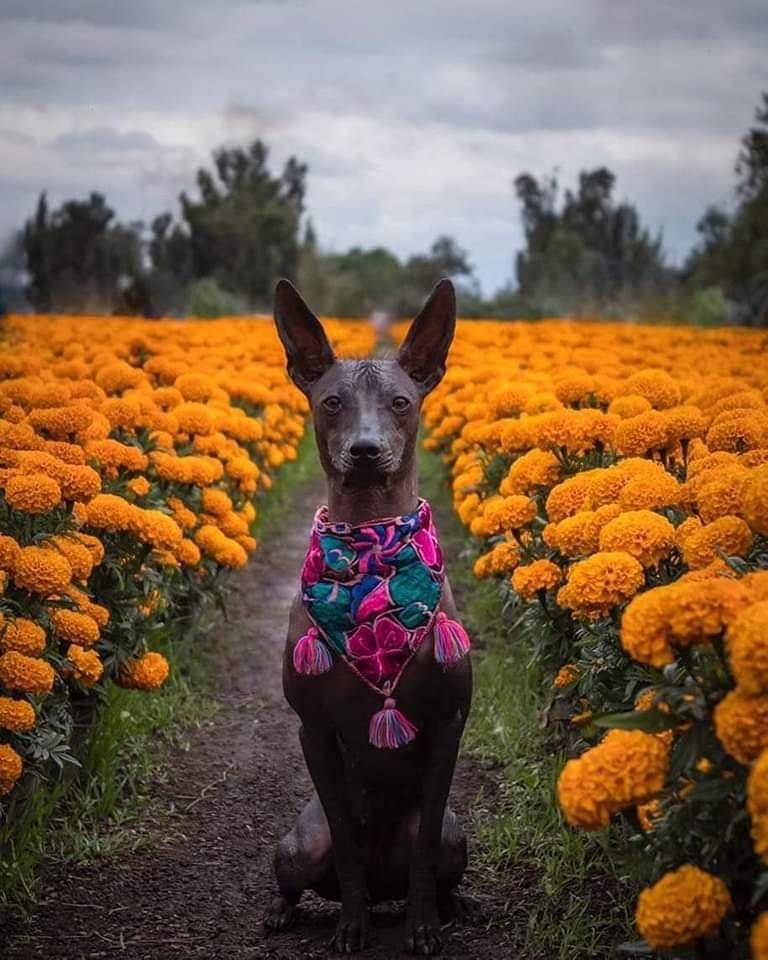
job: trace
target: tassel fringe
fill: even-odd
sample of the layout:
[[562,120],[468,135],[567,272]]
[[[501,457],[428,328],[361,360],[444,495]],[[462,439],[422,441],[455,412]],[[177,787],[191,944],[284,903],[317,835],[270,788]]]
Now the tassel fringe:
[[308,632],[299,639],[293,651],[293,663],[295,670],[299,673],[307,675],[318,675],[329,671],[333,664],[332,654],[319,635],[318,629],[314,625],[309,628]]
[[445,613],[441,611],[437,614],[434,630],[434,655],[436,662],[445,667],[451,667],[458,663],[468,652],[470,648],[470,639],[466,631],[458,621],[449,619]]
[[369,742],[375,747],[385,749],[396,749],[414,740],[418,732],[417,728],[411,723],[405,715],[396,708],[395,699],[387,697],[381,710],[372,715],[369,726]]

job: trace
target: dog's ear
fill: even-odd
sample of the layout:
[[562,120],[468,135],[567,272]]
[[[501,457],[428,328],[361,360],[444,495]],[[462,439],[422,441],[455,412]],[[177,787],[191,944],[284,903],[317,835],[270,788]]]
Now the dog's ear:
[[396,356],[397,361],[419,387],[423,394],[429,393],[441,380],[445,372],[447,355],[455,332],[456,301],[453,283],[445,277],[436,284],[422,309],[409,328],[407,335]]
[[287,279],[280,279],[277,284],[274,296],[274,317],[278,333],[285,350],[289,375],[296,385],[307,395],[311,392],[312,386],[335,361],[333,350],[319,321],[309,308],[293,285]]

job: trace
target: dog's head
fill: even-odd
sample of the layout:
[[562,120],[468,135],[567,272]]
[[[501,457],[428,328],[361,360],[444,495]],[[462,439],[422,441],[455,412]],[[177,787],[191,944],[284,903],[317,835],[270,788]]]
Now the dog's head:
[[285,349],[289,376],[310,400],[320,460],[327,474],[350,486],[383,483],[409,469],[413,459],[422,400],[442,379],[455,328],[455,296],[452,283],[445,278],[436,285],[393,359],[337,360],[321,324],[289,281],[280,280],[275,291],[274,315],[278,333]]

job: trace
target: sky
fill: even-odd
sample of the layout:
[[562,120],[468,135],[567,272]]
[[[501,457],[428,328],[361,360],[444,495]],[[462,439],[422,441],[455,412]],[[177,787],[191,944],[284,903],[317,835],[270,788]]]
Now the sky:
[[605,165],[617,174],[616,196],[637,204],[645,225],[662,232],[669,261],[680,262],[696,239],[695,224],[709,203],[731,204],[738,142],[752,120],[761,90],[768,89],[768,7],[765,0],[249,0],[0,0],[0,240],[30,216],[41,189],[53,204],[99,189],[122,220],[149,219],[163,210],[178,211],[178,192],[193,189],[194,173],[217,146],[264,139],[276,172],[291,153],[309,164],[307,207],[325,249],[385,245],[401,256],[426,250],[438,234],[449,233],[465,248],[486,293],[514,279],[514,257],[522,242],[522,228],[512,182],[523,170],[542,176],[557,169],[562,183],[570,186],[581,169]]

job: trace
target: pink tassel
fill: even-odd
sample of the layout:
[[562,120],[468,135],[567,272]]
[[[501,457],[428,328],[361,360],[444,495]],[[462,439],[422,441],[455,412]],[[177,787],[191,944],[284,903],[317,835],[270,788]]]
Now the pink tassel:
[[307,675],[318,675],[329,671],[333,664],[332,656],[328,648],[320,637],[317,627],[312,625],[307,632],[297,642],[293,652],[293,663],[295,670],[299,673]]
[[434,655],[436,662],[445,667],[449,667],[458,663],[468,652],[470,648],[470,638],[461,624],[457,621],[449,619],[445,613],[441,611],[437,614],[434,630]]
[[418,732],[417,728],[409,721],[407,717],[396,708],[395,699],[387,697],[381,710],[372,715],[369,726],[369,742],[376,747],[386,749],[395,749],[414,740]]

